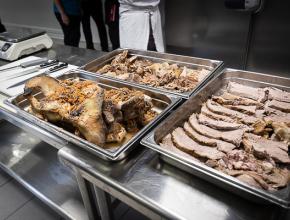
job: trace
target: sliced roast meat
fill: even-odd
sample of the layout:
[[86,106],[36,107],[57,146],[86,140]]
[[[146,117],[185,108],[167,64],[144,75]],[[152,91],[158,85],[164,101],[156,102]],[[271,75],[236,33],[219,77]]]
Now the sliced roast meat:
[[224,105],[224,107],[237,111],[238,111],[245,114],[250,115],[255,115],[256,111],[256,106],[251,106],[235,105]]
[[226,153],[230,152],[231,151],[237,147],[237,146],[231,143],[225,141],[217,140],[216,139],[217,143],[217,148],[218,150],[223,152]]
[[257,183],[259,183],[262,188],[266,190],[273,190],[273,188],[267,184],[267,183],[263,178],[262,176],[254,172],[250,171],[246,171],[248,175],[249,175],[254,178]]
[[255,113],[255,117],[261,119],[265,116],[265,110],[263,109],[257,109]]
[[272,189],[272,187],[268,185],[266,181],[264,180],[262,176],[261,176],[255,172],[251,171],[238,170],[234,170],[227,169],[223,170],[221,170],[225,173],[231,176],[236,177],[240,176],[241,175],[246,174],[252,177],[263,189],[267,190]]
[[198,117],[198,119],[199,123],[205,125],[214,129],[228,131],[232,130],[241,129],[249,130],[251,129],[247,126],[243,124],[239,124],[234,122],[226,122],[219,120],[215,120],[208,117],[203,114],[199,114]]
[[201,109],[201,114],[203,114],[213,119],[217,120],[221,120],[227,122],[235,122],[237,121],[227,116],[221,115],[222,114],[217,114],[211,111],[207,108],[206,104],[203,104],[202,108]]
[[276,190],[286,186],[290,181],[290,158],[288,146],[290,142],[290,99],[288,100],[290,94],[274,88],[254,88],[237,83],[229,83],[227,91],[218,96],[214,96],[206,101],[202,106],[199,114],[194,113],[190,116],[188,121],[184,123],[183,128],[179,127],[163,139],[159,146],[183,155],[184,157],[197,159],[206,165],[217,170],[234,177],[253,187],[266,190]]
[[[257,134],[263,136],[268,136],[269,131],[267,129],[268,123],[265,121],[261,119],[257,121],[252,125],[252,126],[254,130],[253,131],[254,134]],[[272,132],[272,129],[271,130]]]
[[193,157],[187,153],[186,153],[183,151],[182,151],[175,147],[174,143],[172,141],[172,136],[173,135],[169,134],[167,135],[163,138],[161,143],[160,144],[161,147],[170,151],[179,155],[188,159],[189,159],[196,161],[200,161],[194,157]]
[[175,145],[180,149],[182,150],[198,157],[211,159],[216,160],[222,158],[225,154],[221,152],[216,149],[216,148],[204,146],[200,145],[187,136],[185,132],[182,128],[176,128],[172,133],[172,140]]
[[274,130],[274,134],[277,136],[275,137],[287,144],[290,144],[290,127],[287,126],[286,123],[284,123],[272,122],[272,126]]
[[271,108],[276,109],[283,112],[288,113],[290,113],[290,101],[289,103],[277,101],[278,100],[270,100],[272,101],[268,101],[266,104],[266,106],[270,107]]
[[283,112],[279,110],[271,108],[266,106],[265,109],[265,111],[267,115],[264,119],[265,121],[269,122],[273,121],[272,122],[276,121],[280,123],[280,122],[284,122],[287,126],[290,126],[290,114],[288,113]]
[[290,177],[290,173],[289,170],[285,169],[279,169],[275,168],[272,173],[265,175],[263,175],[263,177],[267,182],[267,183],[271,184],[273,188],[278,188],[285,187],[288,183]]
[[258,163],[256,158],[251,154],[247,153],[246,151],[242,150],[235,149],[227,153],[227,164],[228,168],[233,169],[239,170],[258,171],[259,169],[259,163]]
[[206,126],[199,123],[197,119],[195,114],[194,114],[190,116],[189,121],[190,124],[193,129],[199,133],[210,138],[213,138],[223,140],[232,143],[238,147],[241,142],[244,131],[243,129],[239,129],[231,131],[219,131]]
[[241,181],[249,185],[259,189],[263,189],[262,188],[259,183],[257,183],[255,179],[251,176],[247,174],[242,174],[236,177],[236,178]]
[[290,103],[290,93],[288,92],[286,92],[276,88],[271,87],[269,88],[265,88],[265,90],[268,94],[268,99],[271,100],[276,100],[278,101]]
[[287,115],[285,118],[285,116],[275,115],[274,114],[264,117],[265,122],[269,124],[273,123],[274,122],[281,123],[285,123],[289,128],[290,126],[290,115],[288,119]]
[[259,136],[253,134],[247,133],[244,136],[243,141],[244,145],[248,147],[245,148],[251,148],[253,151],[254,155],[258,158],[262,159],[270,157],[276,162],[289,164],[290,162],[290,158],[288,154],[288,147],[285,143],[269,140]]
[[229,82],[228,84],[227,91],[232,94],[246,98],[252,99],[259,102],[265,99],[265,93],[263,89],[261,88],[256,88],[248,86],[243,85],[235,82]]
[[246,98],[241,97],[227,92],[225,92],[220,96],[213,96],[212,99],[213,100],[218,103],[222,105],[239,105],[252,106],[256,106],[260,108],[264,105],[263,104],[254,100]]
[[290,114],[288,113],[283,112],[277,109],[272,108],[268,106],[265,106],[265,111],[266,115],[275,115],[282,116],[288,119],[290,119]]
[[232,110],[222,106],[217,103],[210,100],[209,99],[206,103],[207,108],[211,111],[217,114],[219,114],[227,116],[234,119],[239,120],[247,124],[251,124],[255,123],[258,119],[257,118],[253,116],[249,116],[240,112]]
[[188,136],[189,136],[195,141],[203,145],[205,145],[213,147],[217,147],[218,150],[226,153],[229,152],[235,148],[237,147],[234,144],[219,140],[211,138],[209,138],[205,136],[200,134],[193,129],[188,122],[185,122],[184,125],[184,129],[186,132]]
[[214,168],[218,166],[218,161],[216,160],[210,160],[210,159],[206,161],[205,164],[206,165],[212,168]]
[[288,152],[288,145],[282,142],[275,141],[269,140],[265,138],[252,134],[248,133],[247,132],[244,136],[247,138],[256,142],[259,142],[261,144],[265,144],[263,145],[267,147],[269,146],[273,146],[277,148],[279,148],[284,151],[287,152]]
[[188,122],[185,122],[183,127],[188,136],[192,138],[195,141],[201,144],[206,145],[212,147],[216,147],[217,145],[216,141],[213,139],[211,139],[198,133],[190,126]]

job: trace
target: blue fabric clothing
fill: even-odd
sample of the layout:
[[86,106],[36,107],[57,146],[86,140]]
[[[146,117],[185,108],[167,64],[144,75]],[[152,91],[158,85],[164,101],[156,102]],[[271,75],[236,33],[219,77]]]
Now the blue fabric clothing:
[[[61,3],[63,7],[66,14],[69,15],[81,15],[80,0],[60,0]],[[59,13],[59,12],[54,2],[53,7],[55,13]]]

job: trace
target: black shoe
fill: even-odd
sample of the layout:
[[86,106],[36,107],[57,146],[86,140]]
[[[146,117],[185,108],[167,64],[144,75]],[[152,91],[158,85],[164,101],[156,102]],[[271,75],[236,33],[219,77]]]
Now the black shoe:
[[87,48],[86,46],[87,49],[95,50],[94,45],[95,44],[87,44]]

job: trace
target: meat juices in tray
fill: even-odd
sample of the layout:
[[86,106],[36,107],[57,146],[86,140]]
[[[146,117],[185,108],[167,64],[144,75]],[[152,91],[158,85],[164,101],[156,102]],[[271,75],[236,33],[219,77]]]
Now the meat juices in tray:
[[[29,112],[44,120],[57,124],[64,128],[73,132],[77,135],[83,137],[90,142],[99,146],[104,147],[116,146],[109,143],[120,144],[132,137],[141,128],[150,122],[158,113],[152,110],[153,104],[151,103],[150,98],[145,96],[141,91],[131,90],[127,88],[104,90],[97,83],[89,80],[83,81],[79,80],[79,78],[63,80],[58,80],[48,76],[40,76],[32,79],[27,82],[25,86],[24,92],[31,105]],[[38,99],[32,94],[33,90],[40,90],[45,96]]]
[[274,190],[285,187],[289,182],[290,172],[286,165],[290,164],[290,158],[288,152],[288,146],[290,142],[290,93],[269,87],[264,89],[251,87],[230,81],[226,90],[219,96],[214,96],[203,104],[199,114],[192,114],[182,127],[178,127],[171,133],[164,137],[160,144],[163,147],[173,149],[175,148],[184,152],[209,166],[234,177],[252,186],[266,190]]

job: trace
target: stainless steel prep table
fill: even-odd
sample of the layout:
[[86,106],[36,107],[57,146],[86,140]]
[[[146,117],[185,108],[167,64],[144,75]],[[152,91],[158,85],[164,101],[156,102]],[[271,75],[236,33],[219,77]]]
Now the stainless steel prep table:
[[[97,217],[96,213],[99,211],[103,219],[108,219],[112,216],[109,209],[111,205],[109,194],[138,210],[153,219],[167,218],[186,219],[288,219],[290,215],[274,206],[267,206],[251,203],[241,198],[220,189],[202,180],[164,163],[160,160],[158,154],[148,149],[141,147],[132,152],[127,159],[114,163],[107,162],[71,145],[67,145],[58,151],[59,156],[62,162],[72,168],[78,183],[88,213],[91,218]],[[6,122],[1,122],[0,127],[0,165],[4,169],[42,200],[55,209],[66,218],[85,219],[84,208],[74,178],[58,161],[56,156],[58,150]],[[35,55],[52,58],[57,57],[61,60],[77,65],[82,65],[86,62],[100,55],[98,52],[56,45],[50,50]],[[58,141],[56,137],[50,136],[52,141]],[[32,126],[31,131],[38,128]],[[0,64],[6,64],[1,60]],[[2,95],[1,99],[6,98]]]
[[[40,199],[56,211],[63,217],[67,219],[77,219],[82,220],[88,218],[76,180],[72,173],[58,161],[57,154],[58,149],[53,147],[19,128],[3,120],[0,123],[0,167]],[[32,55],[43,57],[47,57],[50,59],[55,59],[75,65],[81,66],[93,59],[104,54],[103,52],[83,49],[54,44],[50,50],[40,52]],[[28,125],[32,127],[28,130],[33,134],[38,128],[32,125]],[[48,134],[52,142],[59,140],[52,135]],[[0,60],[0,66],[8,64],[8,61]],[[0,103],[7,97],[0,93]],[[5,114],[0,113],[0,118],[7,119]],[[8,120],[14,120],[12,117]]]
[[[111,213],[108,194],[122,201],[152,219],[191,219],[216,220],[220,219],[224,220],[237,219],[243,220],[274,219],[289,219],[290,213],[273,205],[256,204],[228,192],[192,175],[186,173],[160,160],[158,154],[148,149],[145,149],[140,146],[140,150],[135,150],[128,158],[123,161],[116,163],[108,163],[97,158],[79,149],[73,147],[69,148],[65,147],[59,150],[58,154],[61,162],[70,167],[75,173],[83,196],[91,200],[90,208],[96,212],[96,207],[100,208],[102,219],[110,219]],[[98,199],[98,203],[94,203],[92,191]]]

